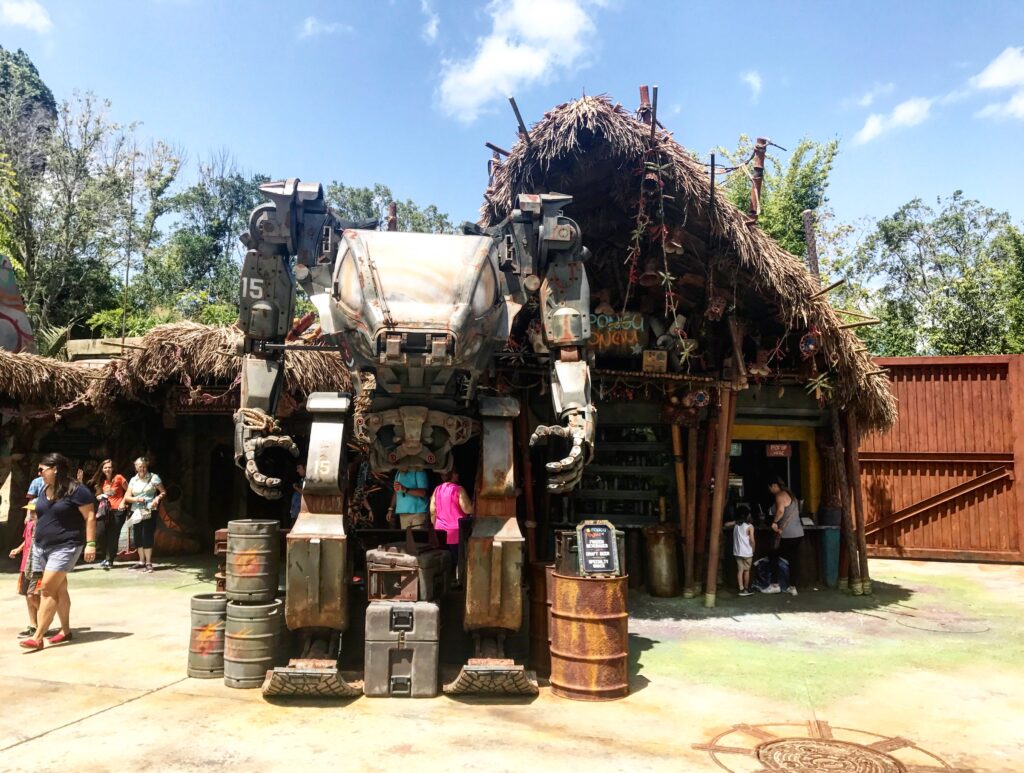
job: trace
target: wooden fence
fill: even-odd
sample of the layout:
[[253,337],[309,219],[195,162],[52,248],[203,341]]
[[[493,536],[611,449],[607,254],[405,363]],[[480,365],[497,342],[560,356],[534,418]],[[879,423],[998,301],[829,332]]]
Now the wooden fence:
[[1024,485],[1015,484],[1015,475],[1024,469],[1024,356],[981,356],[965,357],[878,358],[875,363],[890,370],[893,392],[899,401],[899,419],[887,435],[866,434],[860,445],[861,485],[865,503],[868,551],[871,556],[976,561],[1021,562],[1024,530]]

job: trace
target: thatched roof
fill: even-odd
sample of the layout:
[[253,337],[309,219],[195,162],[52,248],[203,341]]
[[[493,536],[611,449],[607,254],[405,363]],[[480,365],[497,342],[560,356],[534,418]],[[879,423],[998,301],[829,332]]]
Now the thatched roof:
[[24,405],[37,406],[44,409],[53,410],[69,405],[82,398],[96,374],[96,370],[80,363],[71,363],[29,353],[12,353],[0,349],[0,398]]
[[[235,387],[240,377],[241,358],[235,354],[242,340],[242,332],[234,326],[226,327],[211,326],[190,322],[160,325],[149,331],[137,346],[124,350],[122,359],[112,361],[102,370],[103,380],[93,382],[89,392],[90,402],[97,407],[103,407],[117,400],[130,401],[141,400],[162,387],[180,385],[191,387],[222,385]],[[298,398],[303,398],[313,391],[351,391],[351,382],[348,372],[338,353],[331,351],[302,350],[289,352],[285,359],[285,391]]]
[[[758,228],[747,225],[747,218],[716,189],[714,209],[710,206],[711,190],[708,170],[660,128],[657,134],[664,185],[666,226],[678,234],[684,254],[671,256],[672,275],[697,280],[679,288],[683,314],[701,307],[711,285],[735,293],[737,313],[758,323],[775,322],[787,330],[804,331],[813,323],[822,334],[824,361],[830,363],[836,375],[834,397],[841,406],[850,406],[865,427],[885,430],[896,420],[896,404],[884,375],[869,375],[876,369],[857,337],[848,330],[825,297],[811,298],[821,288],[800,259],[785,250]],[[626,269],[622,267],[635,222],[645,156],[650,147],[651,128],[605,97],[586,97],[556,107],[529,130],[529,142],[521,139],[496,169],[482,209],[482,224],[493,225],[509,215],[519,192],[557,192],[573,195],[575,201],[565,213],[578,222],[595,259],[587,267],[594,284],[622,288]]]

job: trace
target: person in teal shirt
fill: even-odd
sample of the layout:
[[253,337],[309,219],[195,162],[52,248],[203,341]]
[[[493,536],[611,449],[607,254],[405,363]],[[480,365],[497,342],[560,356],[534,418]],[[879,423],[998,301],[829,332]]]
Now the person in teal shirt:
[[426,470],[396,471],[394,482],[394,493],[391,505],[387,513],[387,521],[392,524],[396,513],[399,517],[401,529],[412,528],[426,528],[429,523],[429,480]]

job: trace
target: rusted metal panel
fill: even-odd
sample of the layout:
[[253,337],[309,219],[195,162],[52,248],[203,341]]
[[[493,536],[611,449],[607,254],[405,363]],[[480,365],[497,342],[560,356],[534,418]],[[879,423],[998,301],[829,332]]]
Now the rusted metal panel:
[[553,585],[550,626],[551,640],[551,685],[553,694],[566,698],[593,701],[617,699],[628,695],[628,576],[604,578],[564,576],[554,572],[551,577]]
[[987,356],[983,357],[881,358],[874,362],[890,371],[891,388],[899,403],[899,417],[893,429],[885,435],[871,434],[861,438],[862,491],[866,505],[869,553],[877,556],[1019,562],[1024,560],[1024,490],[1014,479],[1024,466],[1024,356]]

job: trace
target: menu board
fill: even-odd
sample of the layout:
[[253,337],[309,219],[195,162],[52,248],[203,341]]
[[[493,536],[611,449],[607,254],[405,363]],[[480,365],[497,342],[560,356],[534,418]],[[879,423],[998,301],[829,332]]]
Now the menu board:
[[609,521],[583,521],[576,527],[580,575],[620,575],[620,567],[615,530]]

